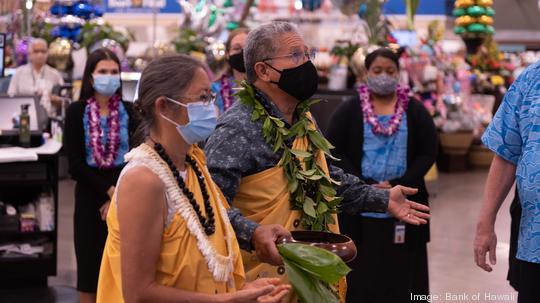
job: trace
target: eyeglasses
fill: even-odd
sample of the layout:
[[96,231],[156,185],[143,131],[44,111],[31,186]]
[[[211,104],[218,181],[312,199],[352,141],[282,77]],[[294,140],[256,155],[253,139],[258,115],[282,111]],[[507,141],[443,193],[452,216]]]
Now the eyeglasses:
[[317,54],[317,49],[313,48],[306,52],[296,51],[294,51],[288,55],[266,58],[261,61],[266,61],[270,60],[286,58],[290,58],[294,64],[299,64],[303,62],[304,58],[306,58],[309,60],[314,60]]
[[[212,104],[215,105],[216,103],[217,98],[217,94],[212,92],[207,95],[195,96],[183,96],[179,98],[181,99],[185,99],[190,101],[191,102],[200,102],[204,105],[208,105]],[[182,102],[180,102],[174,99],[167,97],[167,99],[176,103],[183,106],[187,105]]]

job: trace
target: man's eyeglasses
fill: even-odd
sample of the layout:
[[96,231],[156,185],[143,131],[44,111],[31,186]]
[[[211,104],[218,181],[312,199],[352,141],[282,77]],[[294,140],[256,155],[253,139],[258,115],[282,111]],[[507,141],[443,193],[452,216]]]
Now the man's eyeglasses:
[[303,62],[305,57],[306,58],[311,61],[315,59],[317,53],[317,49],[312,49],[306,52],[294,51],[288,55],[279,56],[266,58],[261,61],[265,61],[279,59],[286,58],[290,58],[294,64],[299,64]]

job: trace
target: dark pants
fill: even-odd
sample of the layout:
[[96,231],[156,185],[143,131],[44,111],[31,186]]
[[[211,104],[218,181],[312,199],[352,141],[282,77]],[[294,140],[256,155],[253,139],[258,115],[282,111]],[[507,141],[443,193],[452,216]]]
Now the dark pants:
[[509,268],[508,272],[507,279],[512,287],[517,291],[519,291],[519,261],[516,257],[517,252],[519,231],[521,216],[521,207],[518,193],[517,189],[516,189],[514,198],[510,207],[511,223],[510,243],[509,256]]
[[102,221],[99,209],[101,205],[96,201],[104,201],[105,198],[93,192],[91,188],[83,186],[78,183],[75,190],[74,236],[74,241],[77,266],[77,290],[90,293],[96,293],[101,262],[104,247],[108,233],[106,222]]
[[[395,219],[379,219],[356,216],[349,216],[342,225],[342,232],[352,236],[358,250],[358,254],[355,260],[348,264],[353,270],[347,277],[348,288],[347,297],[347,303],[367,302],[374,303],[393,303],[410,302],[410,295],[429,295],[428,263],[426,242],[412,241],[407,242],[407,233],[405,244],[393,244]],[[409,231],[409,225],[406,230]]]
[[536,263],[532,263],[518,260],[519,268],[519,284],[518,303],[536,303],[540,302],[540,264]]

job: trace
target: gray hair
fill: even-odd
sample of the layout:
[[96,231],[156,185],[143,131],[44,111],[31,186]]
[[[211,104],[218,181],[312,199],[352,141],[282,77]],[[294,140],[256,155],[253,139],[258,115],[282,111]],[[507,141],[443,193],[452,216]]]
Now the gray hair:
[[293,33],[300,34],[296,25],[292,23],[283,21],[274,21],[272,22],[263,24],[251,31],[248,35],[246,45],[244,51],[244,58],[246,69],[247,81],[250,83],[254,83],[257,79],[257,75],[255,69],[255,64],[273,56],[277,50],[278,46],[278,37],[285,33]]
[[48,44],[47,41],[41,38],[35,38],[30,41],[28,49],[30,52],[32,51],[34,46],[37,44],[42,44],[46,46],[46,48],[48,48]]

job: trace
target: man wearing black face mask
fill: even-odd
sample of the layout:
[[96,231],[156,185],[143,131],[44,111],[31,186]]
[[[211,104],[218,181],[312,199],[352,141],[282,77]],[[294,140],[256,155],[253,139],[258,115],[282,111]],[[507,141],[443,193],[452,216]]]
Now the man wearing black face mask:
[[255,254],[244,253],[244,262],[248,281],[260,276],[271,276],[285,278],[283,267],[274,267],[261,262],[277,265],[283,264],[275,245],[279,238],[289,236],[289,231],[307,229],[339,232],[335,215],[335,205],[342,199],[340,210],[353,214],[364,211],[389,212],[394,216],[411,224],[425,224],[430,216],[425,213],[429,208],[407,200],[406,195],[414,194],[416,190],[399,186],[386,190],[377,189],[365,184],[356,177],[326,163],[325,155],[329,156],[328,143],[316,128],[309,112],[308,99],[316,92],[318,80],[317,72],[311,61],[313,57],[294,25],[287,22],[272,22],[261,26],[249,33],[244,53],[248,81],[239,95],[242,102],[238,102],[220,118],[215,132],[209,139],[206,146],[207,164],[214,180],[222,190],[232,207],[229,211],[229,217],[234,228],[241,247],[246,250],[255,250]]
[[217,103],[220,113],[222,113],[229,109],[234,103],[235,99],[233,89],[239,86],[240,83],[246,79],[245,71],[246,72],[243,56],[243,50],[249,29],[243,27],[234,30],[230,33],[225,45],[226,47],[226,56],[229,67],[221,77],[211,85],[211,89],[217,96]]

